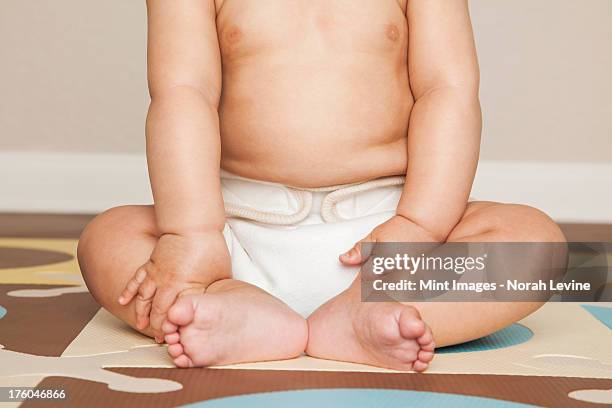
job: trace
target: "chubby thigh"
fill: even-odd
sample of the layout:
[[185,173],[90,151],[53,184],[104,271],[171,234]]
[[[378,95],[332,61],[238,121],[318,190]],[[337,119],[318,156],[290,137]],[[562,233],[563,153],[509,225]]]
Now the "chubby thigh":
[[347,288],[356,277],[359,268],[343,266],[339,260],[339,255],[352,247],[355,243],[368,235],[373,228],[392,217],[395,212],[389,211],[359,218],[330,223],[321,223],[291,226],[276,226],[240,219],[228,219],[224,234],[231,256],[233,278],[255,285],[275,296],[304,317],[308,316],[321,305]]

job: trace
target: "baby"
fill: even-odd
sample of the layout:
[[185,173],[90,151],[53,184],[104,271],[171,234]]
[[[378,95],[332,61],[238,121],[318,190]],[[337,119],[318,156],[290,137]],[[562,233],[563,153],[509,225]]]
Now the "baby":
[[360,242],[563,242],[559,228],[543,213],[527,206],[468,201],[479,155],[481,116],[478,96],[479,74],[467,0],[148,0],[148,64],[151,101],[146,128],[148,165],[155,205],[116,207],[96,217],[82,234],[77,255],[89,290],[103,307],[141,332],[168,344],[168,352],[179,368],[294,358],[303,353],[320,358],[367,364],[399,370],[426,371],[436,347],[475,339],[505,327],[539,308],[539,303],[378,303],[361,301],[359,267],[365,261]]

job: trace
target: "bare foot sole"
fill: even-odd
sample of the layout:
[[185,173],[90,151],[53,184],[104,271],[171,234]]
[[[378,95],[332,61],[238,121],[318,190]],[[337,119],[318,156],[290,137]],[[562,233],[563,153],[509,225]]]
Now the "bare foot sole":
[[432,333],[415,308],[399,303],[363,303],[350,289],[323,305],[308,318],[309,330],[309,339],[306,352],[310,356],[327,359],[359,363],[404,371],[425,371],[433,358],[435,346]]
[[298,356],[304,351],[307,338],[307,326],[305,320],[281,302],[270,295],[253,287],[247,286],[219,292],[183,297],[178,300],[169,311],[168,318],[163,325],[168,351],[176,366],[185,368],[293,358]]

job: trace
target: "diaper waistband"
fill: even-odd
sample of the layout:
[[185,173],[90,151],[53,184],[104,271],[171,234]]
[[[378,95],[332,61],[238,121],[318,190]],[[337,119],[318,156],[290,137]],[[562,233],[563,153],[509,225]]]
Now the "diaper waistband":
[[[395,210],[405,182],[405,177],[401,176],[386,177],[361,183],[318,188],[297,188],[275,183],[249,179],[222,170],[221,175],[222,192],[225,205],[226,216],[232,218],[242,218],[274,225],[295,225],[306,219],[312,212],[317,211],[325,222],[335,222]],[[313,208],[315,201],[317,207],[321,208]]]

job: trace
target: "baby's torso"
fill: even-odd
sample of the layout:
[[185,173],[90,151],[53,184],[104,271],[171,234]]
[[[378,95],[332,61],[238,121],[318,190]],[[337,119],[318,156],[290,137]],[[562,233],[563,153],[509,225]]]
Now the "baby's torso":
[[229,171],[248,177],[307,187],[341,184],[405,172],[406,163],[406,139],[409,117],[413,102],[409,86],[407,63],[408,31],[405,15],[406,0],[217,0],[217,25],[223,65],[223,87],[219,110],[222,141],[222,166]]

